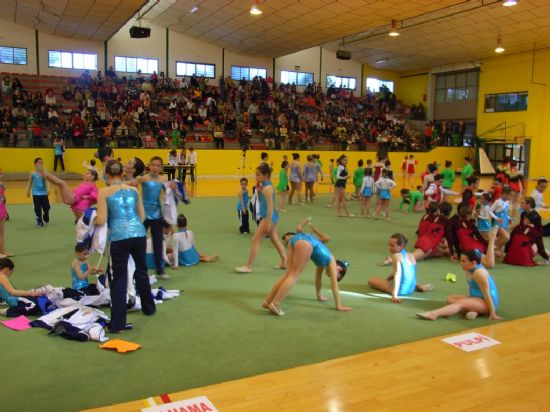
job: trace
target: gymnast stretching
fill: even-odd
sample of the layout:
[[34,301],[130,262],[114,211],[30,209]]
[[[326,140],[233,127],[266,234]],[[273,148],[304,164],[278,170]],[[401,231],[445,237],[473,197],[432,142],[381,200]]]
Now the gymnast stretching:
[[64,203],[70,206],[77,221],[87,209],[96,203],[98,195],[98,190],[95,183],[98,178],[98,173],[94,170],[89,169],[84,173],[83,180],[75,189],[71,189],[65,181],[53,175],[42,169],[42,177],[59,187],[61,194]]
[[[322,275],[325,270],[331,281],[331,287],[337,311],[351,311],[351,307],[343,306],[340,301],[338,283],[346,274],[348,263],[344,261],[336,260],[324,244],[330,240],[329,236],[321,232],[311,224],[310,217],[298,226],[296,233],[290,232],[283,235],[282,240],[288,244],[287,264],[287,271],[275,283],[270,292],[263,302],[262,306],[278,316],[282,316],[286,313],[278,306],[290,291],[303,271],[310,258],[316,266],[316,274],[315,283],[317,299],[323,302],[328,299],[321,294],[322,284]],[[308,224],[316,236],[302,233]]]

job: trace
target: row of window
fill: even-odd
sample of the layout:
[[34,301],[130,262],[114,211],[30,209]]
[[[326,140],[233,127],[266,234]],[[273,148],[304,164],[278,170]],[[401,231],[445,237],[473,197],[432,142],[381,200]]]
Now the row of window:
[[436,103],[449,103],[471,101],[477,100],[478,78],[480,73],[476,70],[471,71],[459,72],[454,73],[438,74],[436,78],[436,95],[435,97]]
[[[50,51],[48,53],[48,66],[57,68],[74,69],[97,70],[97,54],[59,51]],[[159,60],[146,58],[135,57],[115,56],[114,61],[114,70],[118,72],[151,74],[159,71]],[[176,76],[203,76],[211,79],[215,78],[215,64],[184,62],[176,61]],[[11,64],[27,64],[27,49],[0,46],[0,63]],[[281,71],[281,82],[285,84],[294,84],[298,86],[306,86],[314,82],[314,74],[309,72]],[[235,80],[244,79],[250,82],[255,76],[267,78],[267,70],[263,68],[236,66],[231,66],[231,78]],[[327,87],[331,86],[354,90],[356,89],[356,78],[345,77],[330,75],[327,79]]]
[[[438,75],[436,81],[436,103],[448,103],[477,100],[478,71],[467,72]],[[97,54],[57,51],[48,51],[48,66],[58,68],[97,70]],[[526,91],[514,93],[489,94],[485,96],[485,112],[521,111],[527,109],[528,96]],[[136,73],[140,71],[145,74],[151,74],[158,71],[160,60],[134,57],[115,56],[115,72]],[[176,62],[176,76],[189,76],[194,75],[215,79],[215,65],[206,63]],[[10,47],[0,46],[0,63],[7,64],[27,64],[27,49]],[[314,73],[290,71],[281,71],[281,82],[285,84],[294,84],[298,86],[305,86],[314,82]],[[231,66],[231,78],[235,80],[244,79],[250,82],[255,76],[267,78],[267,69],[259,68],[239,66]],[[329,75],[327,79],[327,87],[334,87],[355,90],[357,79],[352,77]],[[394,82],[371,78],[367,78],[366,85],[368,90],[377,91],[382,87],[386,87],[393,93],[394,87]]]

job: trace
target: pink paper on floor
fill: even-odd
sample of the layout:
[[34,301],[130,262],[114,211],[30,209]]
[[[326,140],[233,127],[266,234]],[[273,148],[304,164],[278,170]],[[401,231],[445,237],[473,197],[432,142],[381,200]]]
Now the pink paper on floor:
[[26,316],[22,315],[16,318],[4,321],[1,321],[0,323],[9,328],[14,330],[19,331],[25,330],[31,328],[30,322],[31,322]]

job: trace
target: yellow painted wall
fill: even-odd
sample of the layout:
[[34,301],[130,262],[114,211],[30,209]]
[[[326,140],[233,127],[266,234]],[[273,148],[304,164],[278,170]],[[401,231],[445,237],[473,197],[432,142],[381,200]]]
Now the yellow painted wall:
[[[243,163],[242,150],[197,150],[198,162],[197,172],[199,176],[235,176]],[[0,148],[0,167],[6,173],[15,173],[28,172],[33,169],[33,161],[35,157],[43,157],[47,170],[53,170],[53,149]],[[452,160],[456,168],[462,167],[464,157],[468,154],[467,149],[459,148],[436,148],[430,153],[413,153],[420,164],[417,169],[418,173],[424,170],[427,164],[436,161],[443,164],[445,160]],[[94,149],[68,149],[65,153],[65,165],[68,172],[80,173],[84,171],[82,163],[93,158]],[[323,151],[319,153],[324,166],[322,170],[325,174],[328,170],[329,159],[338,157],[344,152],[349,158],[349,169],[353,170],[356,166],[359,159],[375,161],[375,152],[355,152]],[[147,162],[152,156],[159,156],[166,160],[169,150],[151,149],[115,149],[115,156],[120,157],[123,161],[136,156]],[[247,175],[254,173],[254,169],[260,161],[261,151],[248,151],[246,156],[245,171]],[[277,173],[284,154],[291,158],[292,151],[268,151],[270,158],[274,163],[274,168]],[[394,171],[400,171],[401,164],[405,153],[389,153]],[[305,161],[307,155],[314,152],[300,151],[301,158]]]
[[417,73],[402,73],[399,78],[396,84],[395,92],[398,100],[400,100],[405,104],[410,106],[411,105],[421,103],[426,107],[426,103],[423,99],[424,95],[427,95],[429,76],[427,69]]
[[[531,139],[531,145],[529,171],[529,177],[535,177],[545,175],[549,178],[550,170],[548,160],[550,141],[550,130],[544,120],[550,118],[550,94],[548,90],[550,83],[550,49],[544,49],[536,52],[534,66],[532,53],[525,53],[500,56],[483,61],[480,79],[477,132],[481,134],[493,128],[500,123],[505,122],[510,126],[506,133],[508,139],[512,140],[514,136],[524,136]],[[514,92],[528,91],[528,110],[517,112],[484,113],[485,94],[495,93]],[[487,137],[504,137],[504,131],[498,131],[487,135]]]

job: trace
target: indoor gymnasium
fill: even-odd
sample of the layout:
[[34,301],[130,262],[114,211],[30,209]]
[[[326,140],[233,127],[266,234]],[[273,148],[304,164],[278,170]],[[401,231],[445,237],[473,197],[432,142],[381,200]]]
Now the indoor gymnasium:
[[0,359],[4,373],[0,394],[0,410],[5,411],[362,412],[367,411],[549,411],[549,358],[550,258],[549,131],[544,121],[550,114],[550,1],[539,0],[1,0],[0,5],[0,92],[2,110],[0,139]]

